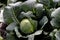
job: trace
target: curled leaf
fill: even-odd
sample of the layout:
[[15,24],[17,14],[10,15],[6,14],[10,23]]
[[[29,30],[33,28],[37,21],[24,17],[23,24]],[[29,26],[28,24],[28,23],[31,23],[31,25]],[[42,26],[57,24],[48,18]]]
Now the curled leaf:
[[17,27],[15,22],[14,22],[10,24],[6,27],[7,32],[8,31],[13,31],[15,27]]

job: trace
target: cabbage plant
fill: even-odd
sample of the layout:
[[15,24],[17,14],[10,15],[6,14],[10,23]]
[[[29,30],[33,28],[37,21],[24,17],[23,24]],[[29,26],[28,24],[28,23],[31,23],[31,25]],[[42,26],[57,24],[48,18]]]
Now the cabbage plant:
[[0,40],[60,40],[60,34],[59,36],[60,32],[60,0],[24,0],[26,1],[22,0],[5,0],[5,2],[1,2],[3,1],[1,0],[0,5]]

